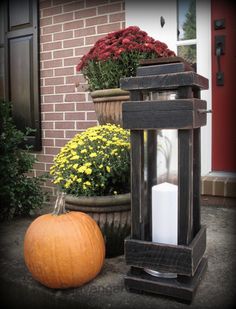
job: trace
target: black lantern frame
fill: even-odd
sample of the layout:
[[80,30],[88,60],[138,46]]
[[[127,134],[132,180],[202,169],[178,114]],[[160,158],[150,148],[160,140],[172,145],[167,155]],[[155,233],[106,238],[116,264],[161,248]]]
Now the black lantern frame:
[[[201,278],[207,266],[207,258],[203,256],[206,248],[206,227],[201,225],[200,212],[201,155],[200,143],[201,145],[200,127],[206,125],[206,101],[200,100],[200,89],[208,89],[208,80],[194,72],[188,64],[178,57],[165,59],[146,61],[138,68],[136,77],[126,78],[121,79],[121,88],[130,91],[130,101],[123,104],[123,127],[131,130],[131,237],[125,240],[125,257],[127,265],[131,266],[130,270],[125,277],[125,287],[131,291],[142,291],[160,294],[177,298],[187,301],[191,301]],[[157,149],[157,141],[156,137],[158,129],[178,129],[178,245],[171,245],[152,242],[152,206],[151,195],[152,186],[157,183]],[[167,91],[174,90],[177,94],[177,99],[173,100],[149,101],[143,101],[143,91]],[[177,279],[158,278],[146,273],[145,268],[159,271],[177,273]],[[144,133],[147,129],[147,177],[144,181]]]

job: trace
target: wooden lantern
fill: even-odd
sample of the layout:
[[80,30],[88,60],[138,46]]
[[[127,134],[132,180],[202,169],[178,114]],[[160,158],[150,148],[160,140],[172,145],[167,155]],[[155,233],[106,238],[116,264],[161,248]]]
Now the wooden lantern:
[[[207,258],[203,256],[206,248],[206,227],[201,225],[200,214],[200,182],[201,178],[200,135],[200,127],[206,124],[206,102],[200,99],[200,89],[208,89],[208,80],[194,72],[178,57],[165,60],[147,62],[138,68],[136,77],[126,78],[121,79],[121,88],[130,91],[130,101],[123,104],[123,127],[131,130],[131,237],[125,240],[125,257],[127,265],[131,266],[129,271],[125,278],[125,287],[131,291],[141,291],[165,295],[188,301],[192,300],[198,284],[207,266]],[[176,245],[165,244],[152,241],[152,188],[157,182],[157,133],[158,129],[178,129],[178,179],[178,241]],[[175,100],[144,100],[143,94],[148,91],[155,91],[160,92],[173,90],[177,95]],[[157,271],[176,273],[177,278],[166,278],[156,277],[147,273],[144,269],[150,269]],[[144,132],[147,132],[147,148],[144,152]],[[148,165],[144,174],[144,164]]]

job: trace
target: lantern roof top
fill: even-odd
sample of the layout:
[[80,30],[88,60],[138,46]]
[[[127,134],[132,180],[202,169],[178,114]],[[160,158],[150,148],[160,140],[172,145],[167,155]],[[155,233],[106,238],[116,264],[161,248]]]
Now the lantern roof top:
[[209,86],[208,79],[192,71],[184,71],[186,72],[169,73],[165,74],[149,75],[140,76],[125,78],[120,79],[120,87],[125,90],[171,90],[175,90],[179,88],[188,86],[196,88],[204,89],[208,89]]

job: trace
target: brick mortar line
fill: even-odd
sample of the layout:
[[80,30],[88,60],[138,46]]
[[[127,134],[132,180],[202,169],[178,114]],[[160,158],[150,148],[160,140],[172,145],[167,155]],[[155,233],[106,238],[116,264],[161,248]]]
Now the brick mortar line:
[[[52,9],[61,7],[62,8],[62,12],[53,15],[43,16],[42,17],[42,18],[46,18],[51,16],[63,14],[72,12],[74,11],[64,11],[64,6],[69,5],[74,3],[76,1],[72,1],[70,2],[53,5],[53,3],[52,2],[50,7],[44,7],[46,8],[40,7],[40,3],[39,5],[40,13],[49,10],[47,9]],[[103,7],[101,6],[111,5],[119,3],[122,5],[122,9],[123,9],[123,5],[124,1],[113,1],[115,2],[108,1],[108,3],[98,4],[99,5],[88,6],[86,5],[86,1],[84,1],[85,5],[83,8],[75,10],[77,11],[89,9]]]
[[[98,12],[94,15],[86,17],[76,18],[75,15],[77,12],[81,12],[84,10],[78,10],[76,11],[72,11],[55,15],[48,16],[46,17],[42,17],[44,18],[58,16],[66,14],[73,13],[73,18],[72,20],[68,20],[59,22],[56,22],[52,21],[52,24],[44,25],[40,28],[43,28],[55,25],[63,25],[70,22],[79,21],[85,21],[88,19],[99,17],[105,17],[103,16],[111,17],[109,16],[115,14],[119,13],[123,13],[126,11],[122,10],[114,11],[112,12],[99,14]],[[89,27],[85,27],[83,28],[94,27],[92,26],[87,26]],[[110,23],[114,23],[116,22],[112,22]],[[101,25],[103,24],[98,24]],[[85,10],[87,10],[86,8]],[[76,28],[75,30],[77,30]]]

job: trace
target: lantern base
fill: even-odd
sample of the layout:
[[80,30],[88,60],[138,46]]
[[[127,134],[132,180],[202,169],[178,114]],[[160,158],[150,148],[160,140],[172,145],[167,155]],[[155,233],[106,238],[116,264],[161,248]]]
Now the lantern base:
[[125,286],[128,291],[137,293],[144,292],[157,294],[171,297],[176,298],[183,301],[191,302],[194,296],[199,283],[200,282],[207,267],[207,258],[203,257],[193,277],[184,276],[178,275],[178,278],[162,278],[153,276],[148,274],[141,268],[131,267],[131,269],[125,277]]

